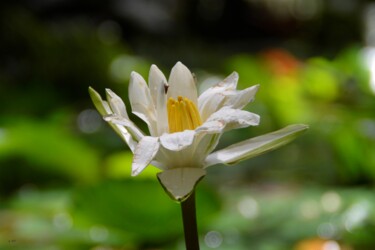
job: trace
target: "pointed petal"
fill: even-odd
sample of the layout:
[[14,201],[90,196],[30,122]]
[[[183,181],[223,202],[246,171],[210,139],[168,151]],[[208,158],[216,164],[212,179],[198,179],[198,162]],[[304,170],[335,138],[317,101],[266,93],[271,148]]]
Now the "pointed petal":
[[196,142],[195,147],[195,155],[199,156],[201,157],[197,157],[199,161],[203,161],[207,156],[210,153],[215,149],[219,142],[220,138],[222,134],[218,133],[212,134],[208,134],[204,133],[199,136],[202,136],[199,141]]
[[235,72],[229,76],[221,82],[212,87],[208,89],[200,95],[198,101],[200,114],[203,121],[204,121],[213,113],[225,106],[233,108],[241,109],[254,99],[254,97],[259,87],[259,85],[252,86],[244,90],[238,91],[235,89],[237,84],[238,78],[238,74]]
[[107,115],[112,113],[112,112],[107,102],[103,101],[99,93],[98,93],[91,87],[89,87],[89,93],[95,107],[102,116]]
[[223,106],[227,106],[232,108],[241,109],[247,105],[248,103],[253,101],[256,94],[259,88],[259,85],[255,85],[240,91],[236,91],[232,94],[228,95],[225,102]]
[[136,176],[137,175],[147,167],[153,159],[158,151],[160,145],[157,137],[154,137],[146,136],[141,139],[136,147],[134,154],[132,165],[132,176]]
[[233,129],[242,128],[250,126],[255,126],[259,124],[260,118],[258,115],[247,111],[225,107],[224,107],[210,116],[206,122],[196,129],[197,132],[201,132],[204,131],[208,133],[221,133]]
[[226,148],[215,152],[209,155],[206,159],[205,164],[205,168],[219,163],[230,164],[234,164],[240,161],[254,157],[264,153],[275,149],[291,141],[308,129],[308,125],[299,124],[291,125],[279,130],[263,135],[240,142],[230,146]]
[[206,172],[204,169],[198,168],[178,168],[174,169],[167,170],[162,172],[157,175],[159,181],[165,190],[170,196],[173,199],[179,202],[186,200],[192,192],[199,181],[205,176]]
[[134,153],[135,149],[137,145],[137,140],[135,140],[133,135],[124,127],[119,125],[111,124],[110,122],[111,127],[115,130],[126,143],[129,147],[132,152]]
[[167,102],[167,95],[165,91],[165,90],[168,86],[166,82],[165,81],[165,85],[160,85],[158,90],[157,91],[156,116],[157,136],[160,136],[165,133],[168,133],[169,127],[168,121]]
[[[131,150],[133,153],[138,142],[136,141],[140,139],[140,137],[138,136],[143,136],[141,131],[140,135],[131,134],[126,128],[121,125],[115,124],[110,122],[109,124],[116,133],[124,140]],[[113,115],[110,107],[107,102],[102,100],[101,96],[92,88],[90,86],[89,91],[89,93],[93,102],[95,106],[98,111],[103,117],[106,121],[106,117],[109,116]]]
[[145,81],[142,76],[135,72],[132,72],[130,81],[129,86],[129,98],[132,108],[132,112],[140,118],[145,122],[146,122],[149,128],[151,134],[153,135],[156,130],[156,124],[155,109],[150,93],[150,91]]
[[121,117],[123,117],[129,119],[126,109],[126,107],[124,103],[120,97],[115,94],[112,90],[108,89],[106,89],[107,97],[109,104],[113,113]]
[[175,99],[179,96],[188,97],[186,98],[190,99],[196,106],[198,102],[197,94],[197,90],[195,82],[193,77],[189,69],[184,65],[180,62],[178,62],[172,69],[170,75],[168,83],[169,83],[168,96],[169,97],[171,97]]
[[155,106],[157,105],[157,97],[160,86],[164,86],[165,83],[167,83],[167,81],[164,75],[156,65],[152,65],[150,69],[149,76],[149,80],[148,80],[150,92],[151,95]]
[[225,99],[224,95],[217,92],[211,91],[206,91],[200,96],[199,97],[198,101],[199,107],[199,112],[201,116],[202,121],[206,121],[209,116],[218,110],[222,107]]
[[167,102],[167,96],[166,91],[168,87],[167,81],[163,73],[159,69],[156,65],[152,65],[150,69],[149,78],[149,86],[154,105],[156,109],[156,124],[157,128],[156,132],[157,132],[156,136],[159,136],[163,134],[168,132],[168,128],[167,109],[166,110]]
[[124,126],[132,136],[135,140],[139,141],[143,136],[144,138],[144,133],[129,119],[124,118],[114,114],[112,115],[108,115],[103,117],[105,121],[109,122],[111,124],[118,126]]
[[222,81],[215,86],[218,87],[222,87],[226,89],[227,90],[234,90],[236,89],[239,78],[239,76],[237,72],[234,72],[231,74]]
[[195,134],[195,131],[191,130],[184,130],[186,131],[169,134],[163,134],[160,138],[160,142],[163,147],[169,150],[174,151],[179,151],[191,145],[193,142]]

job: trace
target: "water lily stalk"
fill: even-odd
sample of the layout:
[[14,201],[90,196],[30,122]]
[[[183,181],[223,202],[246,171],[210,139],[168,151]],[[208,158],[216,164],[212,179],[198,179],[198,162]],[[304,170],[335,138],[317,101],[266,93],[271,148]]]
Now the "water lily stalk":
[[195,198],[195,192],[193,191],[192,193],[185,201],[181,202],[181,208],[183,220],[183,224],[185,240],[185,245],[187,250],[199,250],[199,241],[197,225],[196,213]]

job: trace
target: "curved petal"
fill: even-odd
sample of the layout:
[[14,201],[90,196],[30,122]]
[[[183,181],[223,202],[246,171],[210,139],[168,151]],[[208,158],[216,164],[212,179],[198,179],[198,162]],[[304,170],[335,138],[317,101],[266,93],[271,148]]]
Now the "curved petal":
[[164,75],[156,65],[152,65],[150,69],[149,76],[149,80],[148,80],[150,92],[155,108],[157,104],[157,99],[159,88],[160,90],[160,85],[163,86],[167,81]]
[[147,167],[153,159],[158,151],[160,145],[157,137],[144,136],[139,142],[135,149],[132,165],[132,176],[136,176],[137,175]]
[[108,89],[106,89],[107,99],[112,110],[114,114],[119,115],[117,116],[123,117],[127,119],[129,119],[126,109],[126,107],[124,103],[120,97],[115,94],[112,90]]
[[263,135],[240,142],[232,145],[228,147],[217,151],[211,154],[206,158],[205,163],[205,168],[219,163],[230,164],[234,164],[240,161],[251,158],[275,149],[291,141],[306,130],[308,129],[308,125],[299,124],[291,125],[279,130]]
[[193,142],[195,134],[195,131],[191,130],[184,130],[186,131],[169,134],[163,134],[160,138],[160,142],[163,147],[169,150],[174,151],[179,151],[191,145]]
[[195,148],[196,155],[201,157],[198,157],[200,161],[204,161],[204,160],[207,156],[210,153],[215,149],[219,142],[220,138],[222,134],[218,133],[214,134],[209,134],[203,133],[199,135],[201,136],[201,137],[199,141],[197,140]]
[[89,94],[93,103],[95,107],[102,116],[109,115],[107,114],[112,114],[112,112],[107,102],[102,100],[102,99],[99,93],[98,93],[91,87],[89,87]]
[[241,109],[247,105],[248,103],[253,101],[256,94],[259,88],[259,85],[255,85],[240,91],[236,91],[232,94],[227,95],[227,97],[223,106],[227,106],[232,108]]
[[200,114],[203,121],[204,121],[213,113],[225,106],[233,108],[242,109],[246,105],[253,100],[256,93],[259,87],[259,85],[252,86],[244,90],[238,91],[235,89],[239,78],[237,73],[233,71],[233,73],[221,82],[212,87],[208,89],[200,95],[198,101]]
[[129,98],[132,108],[132,112],[140,118],[145,122],[146,122],[149,128],[150,133],[154,134],[156,130],[156,124],[155,109],[150,93],[150,91],[145,81],[142,76],[135,72],[132,71],[129,86]]
[[168,132],[168,124],[167,107],[166,109],[167,103],[167,96],[166,91],[167,93],[168,85],[166,79],[162,72],[153,64],[150,69],[149,78],[149,85],[154,105],[156,109],[156,123],[157,129],[153,132],[157,132],[156,134],[150,133],[154,136],[159,136],[163,134]]
[[111,127],[115,130],[126,143],[129,147],[132,152],[134,153],[137,145],[137,140],[135,140],[133,135],[124,127],[119,125],[111,124],[110,122]]
[[221,93],[217,91],[210,91],[206,90],[201,96],[200,95],[198,100],[199,108],[199,112],[201,116],[202,121],[206,121],[209,116],[213,113],[220,109],[223,105],[225,98],[225,96]]
[[[194,134],[190,130],[191,136],[186,139],[180,137],[176,140],[181,140],[184,144],[186,140],[189,145],[185,145],[182,147],[178,147],[179,143],[175,141],[162,144],[162,140],[164,143],[164,139],[160,138],[161,146],[154,160],[160,163],[159,166],[163,166],[163,169],[186,168],[203,168],[203,163],[209,153],[213,151],[217,144],[221,135],[222,134],[209,134],[202,132]],[[163,146],[171,147],[171,143],[173,147],[173,151]]]
[[194,190],[195,187],[201,179],[205,176],[206,172],[204,169],[198,168],[177,168],[175,169],[170,169],[157,174],[158,179],[161,184],[165,190],[170,196],[173,199],[179,202],[186,200]]
[[179,96],[187,97],[189,99],[196,105],[197,105],[198,101],[196,84],[195,83],[194,78],[189,69],[184,65],[180,62],[177,62],[175,66],[172,68],[169,79],[168,84],[169,82],[168,94],[167,92],[168,98],[171,97],[175,99]]
[[197,132],[218,133],[222,133],[228,130],[246,127],[251,126],[255,126],[259,124],[260,118],[258,115],[247,111],[225,107],[214,113],[208,118],[206,122],[196,129]]
[[[139,133],[141,134],[136,135],[135,133],[131,134],[126,128],[121,125],[112,123],[110,122],[109,124],[116,133],[124,140],[131,150],[134,153],[137,142],[143,135],[141,131]],[[89,93],[94,104],[99,113],[103,116],[104,120],[108,116],[112,116],[112,111],[109,105],[106,101],[103,101],[101,97],[94,89],[90,87],[89,89]]]
[[135,140],[139,141],[140,139],[144,137],[144,133],[130,120],[123,117],[118,116],[114,114],[110,115],[108,115],[103,117],[105,121],[117,126],[124,126],[129,132]]

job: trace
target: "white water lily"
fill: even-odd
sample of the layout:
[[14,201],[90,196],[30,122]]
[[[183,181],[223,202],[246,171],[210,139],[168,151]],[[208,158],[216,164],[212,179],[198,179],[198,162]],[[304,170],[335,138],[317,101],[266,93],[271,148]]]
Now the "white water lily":
[[106,89],[107,101],[103,100],[95,90],[89,88],[90,95],[97,109],[104,118],[129,146],[134,155],[132,165],[132,176],[139,175],[150,163],[163,171],[158,174],[159,181],[172,198],[178,201],[184,201],[194,189],[196,184],[206,173],[205,168],[219,163],[228,164],[233,164],[274,149],[289,142],[306,130],[307,126],[302,124],[292,125],[271,133],[246,140],[217,151],[213,152],[222,134],[228,130],[259,125],[260,116],[241,109],[253,100],[258,88],[258,84],[243,90],[236,90],[239,75],[235,72],[221,82],[208,89],[198,96],[194,77],[186,66],[179,62],[172,69],[168,81],[160,70],[153,64],[150,69],[148,85],[142,76],[132,71],[129,86],[129,96],[132,112],[140,118],[147,124],[150,135],[147,135],[129,119],[124,102],[111,89]]

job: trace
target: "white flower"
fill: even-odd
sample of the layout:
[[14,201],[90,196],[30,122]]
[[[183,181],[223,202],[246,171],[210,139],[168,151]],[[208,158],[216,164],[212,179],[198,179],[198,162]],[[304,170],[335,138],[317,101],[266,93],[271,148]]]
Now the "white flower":
[[89,88],[90,95],[97,109],[104,118],[128,145],[134,155],[132,165],[132,176],[137,175],[150,164],[154,165],[162,170],[158,175],[159,180],[165,189],[175,200],[182,201],[188,197],[197,183],[206,173],[205,168],[219,163],[232,164],[256,156],[285,144],[307,129],[307,125],[292,125],[272,133],[249,139],[220,150],[213,152],[222,134],[228,130],[258,125],[260,118],[255,114],[241,109],[253,100],[258,88],[258,84],[243,90],[236,90],[238,75],[236,71],[219,83],[205,91],[198,97],[194,77],[186,66],[179,62],[172,69],[168,82],[160,70],[153,64],[150,69],[148,84],[137,72],[132,72],[129,87],[129,99],[131,104],[132,112],[144,121],[148,126],[150,135],[146,135],[129,119],[124,102],[112,90],[106,89],[107,101],[103,101],[99,94],[93,89]]

